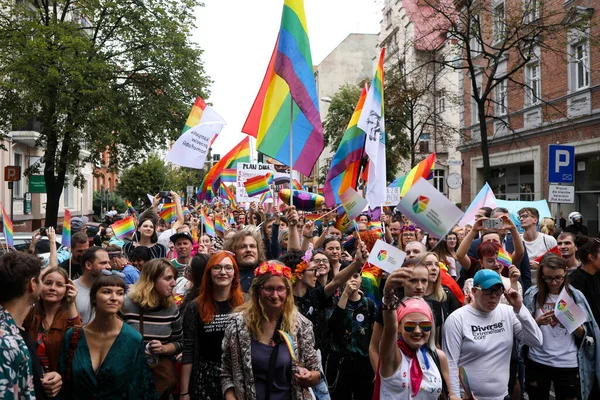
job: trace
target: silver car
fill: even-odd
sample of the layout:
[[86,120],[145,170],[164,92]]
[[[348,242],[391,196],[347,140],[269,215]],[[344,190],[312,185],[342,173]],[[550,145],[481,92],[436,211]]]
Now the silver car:
[[[19,251],[25,251],[29,249],[32,240],[33,232],[15,232],[13,236],[14,248]],[[36,242],[36,251],[38,256],[46,263],[50,255],[50,243],[48,237],[44,236]],[[0,255],[6,251],[6,243],[4,233],[0,233],[0,242],[2,246],[0,248]],[[56,237],[56,241],[57,249],[61,248],[62,236],[57,234]]]

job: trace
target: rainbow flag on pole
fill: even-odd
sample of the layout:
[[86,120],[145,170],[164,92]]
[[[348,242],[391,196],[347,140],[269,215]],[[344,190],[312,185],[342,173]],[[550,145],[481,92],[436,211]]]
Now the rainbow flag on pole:
[[205,227],[205,233],[210,236],[213,237],[215,236],[215,225],[214,223],[206,213],[204,207],[201,211],[201,215],[202,221]]
[[135,231],[135,227],[134,218],[131,216],[129,216],[112,224],[111,227],[116,237],[120,239],[131,234]]
[[71,215],[69,210],[65,209],[64,214],[63,220],[62,237],[62,246],[70,248],[71,246]]
[[[420,177],[430,181],[433,177],[433,171],[435,167],[436,153],[430,154],[426,159],[420,162],[414,167],[411,170],[406,176],[403,182],[401,187],[402,187],[400,194],[402,198]],[[398,185],[393,187],[399,187]]]
[[[242,129],[243,132],[257,139],[257,150],[298,171],[308,177],[324,147],[324,142],[317,95],[303,0],[285,0],[283,10],[279,35],[264,78],[258,94]],[[292,154],[290,154],[290,140],[292,144]]]
[[233,168],[227,168],[229,169],[224,169],[220,174],[221,183],[235,183],[237,179],[237,169]]
[[303,190],[302,186],[298,181],[297,179],[293,179],[291,180],[292,186],[292,188],[299,191]]
[[249,197],[253,197],[271,191],[266,177],[264,176],[255,176],[250,178],[249,178],[244,182],[244,186],[246,190]]
[[273,197],[270,189],[261,195],[259,202],[259,204],[264,204],[268,202],[271,203],[273,203]]
[[363,152],[365,140],[365,132],[356,127],[365,102],[369,85],[365,84],[360,97],[350,121],[337,150],[331,162],[331,166],[328,172],[323,190],[326,202],[326,204],[330,207],[340,203],[339,193],[344,192],[350,187],[356,189],[359,168]]
[[2,219],[4,228],[3,229],[5,239],[7,247],[10,248],[14,247],[14,237],[13,224],[4,206],[0,202],[0,206],[2,209]]
[[508,251],[501,247],[499,250],[498,254],[497,259],[499,263],[500,264],[504,266],[509,267],[512,265],[512,255]]
[[177,218],[176,211],[176,207],[173,205],[163,205],[163,210],[159,213],[159,217],[166,221],[167,223],[171,223],[175,221]]
[[237,209],[237,204],[236,200],[235,195],[225,184],[221,183],[220,190],[220,196],[230,201],[230,205],[232,209]]
[[220,232],[223,233],[225,232],[225,223],[223,219],[220,215],[215,215],[215,222],[214,227],[215,225],[215,230]]
[[139,214],[135,208],[133,207],[132,203],[128,200],[126,200],[126,205],[130,214],[133,216],[138,217],[139,215]]

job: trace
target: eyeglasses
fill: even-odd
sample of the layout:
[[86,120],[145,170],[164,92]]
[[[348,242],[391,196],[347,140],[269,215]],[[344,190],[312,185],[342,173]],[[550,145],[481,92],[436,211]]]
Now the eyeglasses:
[[413,321],[405,321],[403,325],[403,328],[405,332],[410,333],[414,332],[417,326],[419,327],[421,331],[425,333],[430,332],[432,328],[432,324],[431,321],[423,321],[419,322]]
[[109,255],[109,259],[117,258],[122,257],[123,254],[120,252],[109,252],[108,255]]
[[477,286],[473,288],[481,291],[482,293],[483,294],[487,296],[499,296],[503,294],[504,292],[504,288],[500,287],[501,288],[492,289],[494,288],[485,289]]
[[126,277],[123,273],[116,270],[102,270],[102,273],[107,276],[115,275],[121,278],[125,278]]
[[317,269],[315,268],[309,268],[311,269],[307,269],[303,272],[316,273],[317,271]]
[[262,286],[261,288],[266,294],[270,295],[274,293],[275,292],[280,295],[287,293],[287,288],[284,286],[273,287],[271,286]]
[[219,264],[212,266],[212,270],[220,272],[225,271],[226,273],[230,273],[234,271],[234,269],[233,265],[217,265]]
[[530,214],[522,214],[518,216],[519,220],[522,220],[527,218],[531,216]]
[[565,278],[565,276],[563,275],[561,276],[557,276],[553,277],[547,276],[543,276],[542,278],[545,282],[549,283],[553,281],[559,283],[557,282],[562,282]]
[[403,233],[402,236],[405,237],[415,237],[415,233],[409,232],[411,233]]
[[320,264],[325,264],[323,265],[329,264],[329,260],[327,259],[313,259],[313,261],[314,263],[319,265]]

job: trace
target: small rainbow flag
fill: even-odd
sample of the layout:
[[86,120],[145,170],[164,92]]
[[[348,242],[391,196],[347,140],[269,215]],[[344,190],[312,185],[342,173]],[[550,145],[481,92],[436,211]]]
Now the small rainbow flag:
[[269,185],[265,176],[256,176],[247,179],[244,183],[244,187],[246,188],[247,193],[249,197],[253,197],[264,193],[270,190]]
[[137,211],[132,205],[132,203],[128,200],[126,200],[126,205],[131,216],[132,215],[136,217],[139,217],[139,213]]
[[188,207],[186,206],[187,207],[183,207],[183,209],[182,209],[184,217],[190,214],[190,211]]
[[111,226],[116,237],[120,239],[128,235],[129,235],[135,231],[135,227],[134,218],[130,216],[114,223]]
[[499,250],[497,259],[500,264],[504,266],[509,267],[512,265],[512,255],[503,248],[500,248]]
[[292,184],[292,188],[296,190],[302,190],[302,186],[301,185],[296,179],[293,179],[291,180]]
[[13,224],[10,218],[3,205],[0,202],[0,206],[2,209],[2,217],[4,228],[4,234],[7,247],[11,248],[14,247],[14,239]]
[[279,332],[288,349],[290,353],[290,355],[295,362],[296,358],[296,357],[294,349],[294,345],[292,337],[286,332],[282,330],[277,331]]
[[268,200],[271,204],[273,201],[273,197],[271,192],[270,190],[265,192],[261,195],[259,202],[259,204],[265,204]]
[[312,214],[304,214],[304,218],[305,222],[312,221],[314,222],[315,221],[321,218],[320,217],[318,214],[314,214],[310,213]]
[[221,197],[230,201],[231,207],[233,209],[237,209],[237,204],[236,199],[234,194],[225,184],[221,183],[220,189],[221,195]]
[[65,209],[64,214],[63,222],[62,235],[62,246],[70,248],[71,246],[71,215],[69,210]]
[[235,226],[235,219],[231,213],[229,215],[229,224],[233,226],[234,224]]
[[223,170],[220,175],[221,181],[221,183],[235,183],[237,179],[237,169],[233,168],[229,168],[227,169],[223,169]]
[[171,223],[175,221],[177,218],[176,211],[176,207],[175,207],[171,205],[168,206],[164,204],[163,209],[159,214],[159,217],[166,221],[167,223]]
[[215,230],[220,232],[223,233],[225,232],[225,224],[222,216],[218,215],[216,215],[215,218]]
[[317,189],[317,194],[322,195],[324,195],[324,188],[322,187],[318,188]]
[[205,227],[205,233],[210,236],[213,237],[215,236],[215,227],[214,222],[210,219],[206,213],[205,209],[201,209],[201,215],[202,221]]

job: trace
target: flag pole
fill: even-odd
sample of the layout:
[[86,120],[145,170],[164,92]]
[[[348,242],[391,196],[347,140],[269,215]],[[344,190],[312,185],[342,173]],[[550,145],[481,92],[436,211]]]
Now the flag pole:
[[293,106],[294,102],[292,97],[290,95],[290,136],[289,134],[290,142],[290,208],[293,204],[293,187],[292,183],[293,175],[293,135],[292,137],[293,131]]

